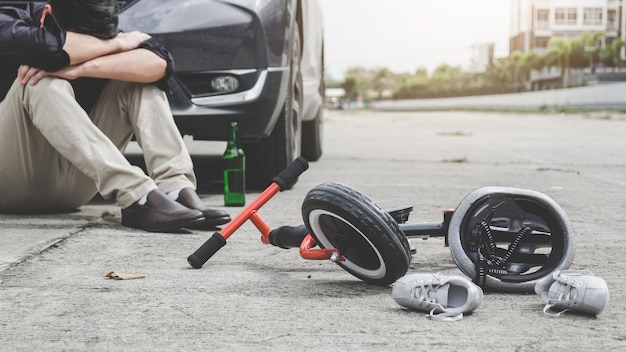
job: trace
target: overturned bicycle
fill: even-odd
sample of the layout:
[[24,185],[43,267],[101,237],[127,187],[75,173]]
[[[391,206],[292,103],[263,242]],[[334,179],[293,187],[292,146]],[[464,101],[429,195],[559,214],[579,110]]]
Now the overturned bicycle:
[[573,229],[565,213],[557,203],[546,195],[532,190],[503,187],[485,187],[474,190],[463,199],[454,210],[444,212],[443,222],[421,223],[408,223],[411,207],[385,211],[367,196],[348,186],[332,182],[322,183],[309,191],[302,203],[303,226],[283,226],[271,230],[258,213],[259,209],[277,193],[288,188],[309,167],[305,159],[297,158],[291,165],[281,172],[265,190],[220,231],[216,232],[188,258],[189,265],[198,269],[226,244],[226,240],[249,219],[260,232],[262,242],[283,248],[299,248],[301,257],[312,260],[331,260],[353,275],[371,284],[387,286],[407,273],[413,252],[408,238],[443,237],[458,268],[477,284],[486,289],[505,292],[533,292],[537,281],[555,272],[569,268],[574,256]]

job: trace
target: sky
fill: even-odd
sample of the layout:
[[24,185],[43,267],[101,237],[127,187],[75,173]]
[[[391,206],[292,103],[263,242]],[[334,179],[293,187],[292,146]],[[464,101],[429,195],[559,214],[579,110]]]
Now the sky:
[[469,68],[473,55],[472,46],[488,43],[495,43],[495,57],[507,56],[510,31],[510,0],[318,0],[322,9],[324,18],[326,72],[336,79],[341,79],[348,68],[357,66],[369,68],[386,67],[397,73],[413,73],[419,68],[426,68],[430,73],[442,63]]

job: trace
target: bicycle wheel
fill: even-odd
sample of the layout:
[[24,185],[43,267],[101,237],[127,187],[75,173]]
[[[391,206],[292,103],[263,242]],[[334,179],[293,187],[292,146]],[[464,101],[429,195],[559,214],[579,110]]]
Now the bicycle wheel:
[[502,187],[485,187],[473,191],[463,199],[453,214],[448,231],[449,246],[454,260],[460,270],[484,288],[507,292],[534,292],[535,282],[557,270],[567,269],[571,265],[574,255],[573,229],[565,213],[556,202],[544,194],[535,191]]
[[308,230],[321,248],[337,248],[346,261],[336,263],[350,273],[366,282],[377,285],[386,286],[392,283],[407,272],[411,258],[408,240],[391,216],[363,194],[345,185],[329,182],[316,186],[308,192],[303,202],[302,209],[303,220]]

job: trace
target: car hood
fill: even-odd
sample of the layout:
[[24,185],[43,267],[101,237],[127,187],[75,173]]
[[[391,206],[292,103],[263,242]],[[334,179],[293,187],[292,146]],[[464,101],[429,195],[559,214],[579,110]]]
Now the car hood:
[[160,41],[175,57],[177,71],[202,71],[226,69],[244,69],[286,65],[287,59],[284,54],[287,37],[286,30],[291,25],[295,8],[290,0],[272,0],[268,1],[246,0],[231,0],[227,1],[207,0],[140,0],[126,3],[120,14],[120,28],[125,31],[141,31],[150,34]]

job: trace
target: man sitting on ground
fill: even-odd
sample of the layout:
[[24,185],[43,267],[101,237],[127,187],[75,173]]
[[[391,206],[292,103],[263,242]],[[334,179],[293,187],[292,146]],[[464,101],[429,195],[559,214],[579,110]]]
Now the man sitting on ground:
[[[70,211],[84,205],[99,192],[104,199],[115,199],[122,208],[122,225],[152,231],[171,231],[190,226],[217,226],[231,221],[229,215],[223,211],[207,209],[195,192],[196,184],[192,161],[173,119],[165,93],[168,78],[173,72],[172,56],[153,38],[142,32],[117,33],[119,7],[116,0],[52,0],[47,3],[25,3],[24,8],[0,7],[0,151],[0,213],[44,213]],[[134,134],[143,152],[149,177],[139,168],[130,164],[122,153]]]

